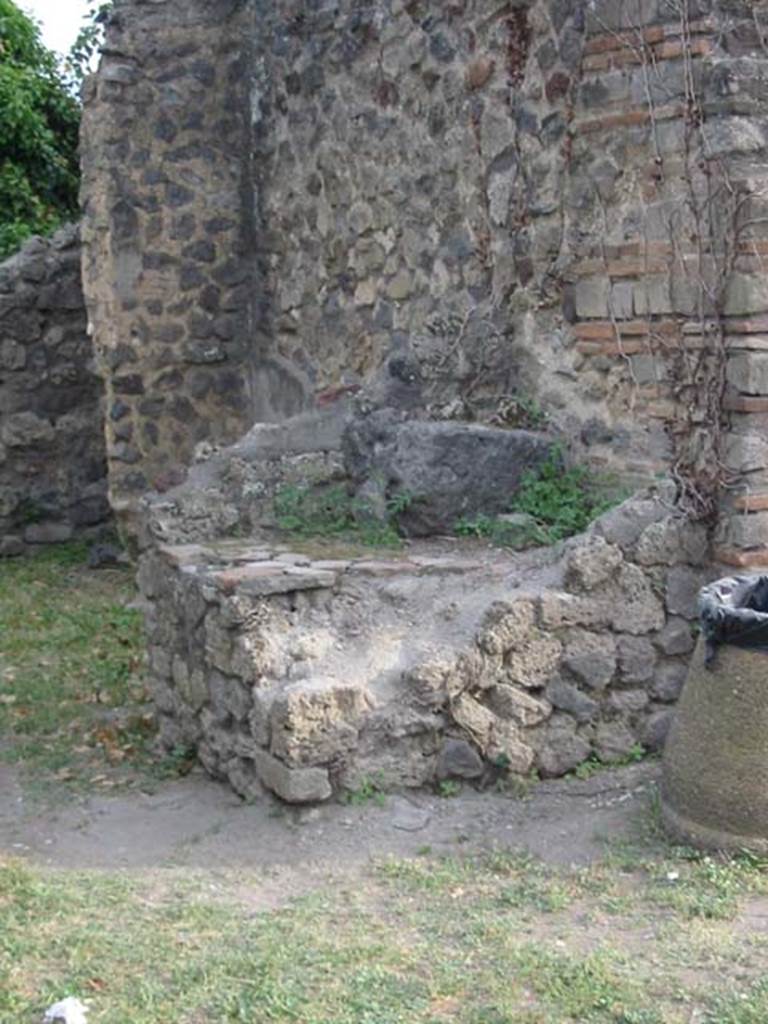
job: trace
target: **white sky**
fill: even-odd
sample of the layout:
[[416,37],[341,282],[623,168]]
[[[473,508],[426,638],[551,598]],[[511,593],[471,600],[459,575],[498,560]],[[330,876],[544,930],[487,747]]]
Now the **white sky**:
[[88,8],[87,0],[17,0],[18,6],[33,16],[41,26],[44,44],[49,48],[64,54],[69,50],[82,26],[82,19]]

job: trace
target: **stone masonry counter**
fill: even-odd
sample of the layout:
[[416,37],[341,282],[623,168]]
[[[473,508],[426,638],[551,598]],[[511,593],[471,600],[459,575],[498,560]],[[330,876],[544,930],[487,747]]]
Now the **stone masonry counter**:
[[694,641],[691,627],[697,590],[708,578],[706,532],[673,516],[658,495],[645,494],[607,513],[585,534],[558,547],[517,554],[451,540],[422,541],[383,555],[258,537],[151,545],[140,560],[140,585],[146,601],[151,687],[166,747],[194,747],[207,770],[250,798],[266,787],[291,803],[321,800],[371,781],[382,789],[426,785],[445,778],[487,779],[500,773],[561,775],[593,756],[610,763],[662,745]]

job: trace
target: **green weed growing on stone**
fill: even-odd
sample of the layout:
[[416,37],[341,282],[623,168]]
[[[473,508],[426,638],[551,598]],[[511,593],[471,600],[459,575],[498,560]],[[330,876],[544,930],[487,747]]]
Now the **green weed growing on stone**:
[[305,537],[336,538],[354,540],[369,546],[380,547],[397,547],[402,543],[397,527],[397,517],[408,508],[413,499],[407,493],[397,493],[387,500],[385,520],[378,518],[367,504],[351,495],[344,484],[320,487],[302,484],[281,486],[276,492],[273,504],[276,524],[279,529]]
[[473,516],[465,516],[456,521],[454,531],[459,536],[488,540],[494,545],[519,549],[548,543],[546,533],[533,521],[520,523],[508,522],[500,517],[479,513]]
[[607,482],[600,481],[584,467],[564,468],[561,451],[556,445],[548,458],[537,471],[528,471],[523,477],[521,486],[511,505],[512,510],[529,514],[535,519],[546,542],[550,544],[581,532],[596,518],[613,506],[621,497],[615,493],[610,494]]
[[458,781],[449,779],[438,781],[437,788],[438,795],[444,798],[451,798],[459,795],[461,791],[461,785]]
[[383,807],[386,801],[386,794],[383,790],[383,781],[378,777],[365,776],[356,788],[345,791],[342,796],[342,802],[352,806],[360,806],[371,802]]
[[528,395],[518,393],[500,398],[497,404],[495,412],[490,422],[495,425],[517,429],[540,430],[547,426],[549,419],[547,414],[537,400]]

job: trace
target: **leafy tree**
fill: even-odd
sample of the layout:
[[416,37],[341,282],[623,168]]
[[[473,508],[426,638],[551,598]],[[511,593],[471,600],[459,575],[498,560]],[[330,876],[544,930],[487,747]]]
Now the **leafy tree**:
[[100,50],[104,34],[104,26],[113,7],[113,0],[88,0],[89,9],[84,18],[84,23],[67,57],[67,68],[70,74],[74,85],[79,87],[91,68],[94,57]]
[[11,0],[0,0],[0,259],[10,255],[30,234],[48,234],[64,221],[77,215],[79,172],[77,151],[80,109],[58,65],[56,56],[42,45],[38,26]]

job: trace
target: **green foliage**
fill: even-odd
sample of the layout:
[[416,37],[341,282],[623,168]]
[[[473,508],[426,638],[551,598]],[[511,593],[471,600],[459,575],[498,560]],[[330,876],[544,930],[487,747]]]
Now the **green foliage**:
[[[33,557],[7,561],[0,572],[0,736],[3,740],[0,756],[17,761],[41,779],[79,784],[115,766],[121,773],[146,760],[145,750],[150,727],[139,704],[146,699],[142,674],[142,626],[140,613],[124,606],[135,595],[131,570],[123,567],[94,573],[84,567],[86,552],[84,544],[52,545]],[[105,725],[105,713],[117,708],[127,709],[117,724]]]
[[496,425],[517,429],[540,430],[545,428],[548,422],[548,415],[536,400],[525,394],[516,394],[500,399],[492,422]]
[[386,802],[386,794],[383,789],[384,785],[383,779],[378,774],[374,777],[368,776],[364,777],[357,788],[345,791],[340,798],[342,802],[351,806],[361,806],[372,802],[379,806],[383,806]]
[[438,781],[437,792],[440,797],[447,798],[457,797],[461,791],[461,785],[458,781],[449,779]]
[[561,448],[555,446],[544,464],[536,471],[528,471],[523,477],[520,489],[509,505],[509,511],[526,514],[528,521],[511,522],[504,518],[481,513],[460,518],[453,527],[457,535],[487,540],[496,545],[515,549],[549,545],[584,530],[590,522],[624,497],[615,488],[595,477],[584,467],[564,468]]
[[77,154],[80,109],[57,65],[55,56],[41,44],[39,28],[10,0],[0,0],[0,180],[0,259],[9,255],[33,233],[46,234],[77,213],[79,171]]
[[546,532],[533,522],[519,524],[507,522],[499,517],[479,513],[474,516],[461,518],[455,523],[454,530],[457,535],[487,540],[499,546],[519,549],[534,545],[543,545],[548,543]]
[[404,493],[395,494],[387,502],[387,520],[378,519],[369,506],[351,496],[343,484],[322,487],[303,484],[283,486],[276,492],[273,507],[278,528],[305,537],[318,537],[356,540],[369,546],[395,547],[402,543],[397,528],[397,518],[411,503],[411,497]]
[[618,495],[607,493],[606,488],[583,467],[564,468],[561,450],[555,446],[547,460],[536,472],[530,471],[523,476],[522,485],[512,504],[512,510],[532,515],[539,525],[542,537],[545,543],[551,544],[583,531],[592,521],[616,503]]
[[48,234],[65,220],[76,215],[79,174],[77,151],[80,114],[79,106],[69,91],[54,54],[42,45],[38,28],[12,0],[0,0],[0,184],[0,259],[7,257],[31,234]]
[[113,0],[89,0],[89,10],[84,19],[84,23],[67,57],[67,68],[74,84],[79,86],[89,71],[94,57],[99,51],[103,41],[104,25],[113,7]]

